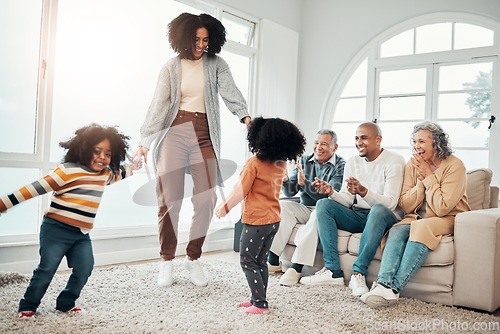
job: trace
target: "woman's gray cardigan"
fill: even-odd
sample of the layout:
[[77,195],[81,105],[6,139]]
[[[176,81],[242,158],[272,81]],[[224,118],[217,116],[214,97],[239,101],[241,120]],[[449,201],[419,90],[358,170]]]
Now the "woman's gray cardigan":
[[[162,68],[160,72],[154,96],[140,131],[141,137],[138,145],[149,149],[154,140],[156,144],[152,152],[155,165],[158,160],[160,144],[174,120],[179,109],[181,93],[181,64],[179,55],[169,60]],[[221,131],[218,92],[228,109],[241,120],[249,115],[246,102],[242,94],[236,86],[227,63],[219,56],[208,56],[205,52],[203,56],[204,86],[204,98],[210,136],[217,159],[220,160]],[[222,184],[219,171],[218,184]]]

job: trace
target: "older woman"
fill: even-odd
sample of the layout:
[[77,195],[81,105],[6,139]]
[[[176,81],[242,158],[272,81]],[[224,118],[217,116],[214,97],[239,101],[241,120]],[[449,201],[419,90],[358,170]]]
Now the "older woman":
[[429,252],[436,249],[440,241],[444,236],[453,234],[455,217],[458,213],[470,210],[465,192],[466,184],[466,169],[461,160],[454,156],[448,142],[448,136],[439,125],[429,122],[423,122],[414,126],[412,134],[412,145],[415,152],[406,166],[402,192],[399,200],[399,204],[406,214],[403,220],[392,227],[388,233],[378,276],[370,291],[361,296],[361,300],[371,307],[379,307],[386,306],[397,301],[401,291],[425,261]]

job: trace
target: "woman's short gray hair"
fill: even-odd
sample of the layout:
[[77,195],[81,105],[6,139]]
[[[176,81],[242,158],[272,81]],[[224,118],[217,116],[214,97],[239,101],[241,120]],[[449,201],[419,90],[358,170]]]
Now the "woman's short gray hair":
[[431,134],[432,140],[432,144],[436,155],[439,159],[443,160],[452,154],[452,150],[449,143],[449,137],[440,126],[435,123],[427,121],[415,124],[411,137],[413,140],[413,135],[417,132],[421,130],[428,130]]

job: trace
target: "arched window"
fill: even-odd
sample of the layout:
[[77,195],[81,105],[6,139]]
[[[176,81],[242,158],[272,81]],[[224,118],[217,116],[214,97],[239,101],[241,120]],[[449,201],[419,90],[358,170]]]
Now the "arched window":
[[352,144],[356,127],[363,121],[376,121],[383,130],[383,147],[400,152],[407,160],[411,154],[409,141],[413,125],[425,119],[439,123],[450,136],[450,140],[456,155],[462,159],[468,169],[484,167],[492,168],[496,176],[500,175],[499,156],[495,156],[495,145],[500,146],[499,122],[492,124],[498,113],[500,97],[498,59],[500,47],[500,22],[477,16],[460,13],[439,13],[416,18],[398,25],[380,35],[363,48],[347,67],[332,87],[325,104],[321,126],[331,127],[338,132],[342,145],[338,154],[348,157],[357,153]]

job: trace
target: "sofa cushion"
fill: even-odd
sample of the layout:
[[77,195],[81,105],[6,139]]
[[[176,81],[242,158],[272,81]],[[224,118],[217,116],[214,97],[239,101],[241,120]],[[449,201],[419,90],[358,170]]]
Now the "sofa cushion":
[[342,230],[338,230],[338,240],[337,249],[339,254],[344,254],[348,252],[348,245],[352,234],[349,232]]
[[[348,245],[351,234],[352,233],[342,230],[338,230],[338,253],[340,254],[344,254],[348,252]],[[289,239],[288,244],[296,246],[295,242],[295,238],[298,230],[299,229],[306,225],[304,224],[296,224],[293,229],[291,235]],[[318,250],[322,250],[320,241],[319,243],[318,241]]]
[[[423,266],[443,266],[453,264],[454,260],[454,251],[453,236],[448,236],[443,238],[436,249],[436,250],[430,252]],[[362,233],[354,233],[349,240],[348,249],[349,254],[357,257],[359,250],[360,240]],[[377,251],[374,257],[374,260],[381,260],[381,256],[380,247],[378,247]],[[339,245],[340,243],[340,232],[339,234]]]
[[467,172],[466,187],[466,192],[468,200],[468,203],[472,210],[487,209],[490,207],[490,185],[492,177],[492,170],[485,168],[477,169],[471,170]]

